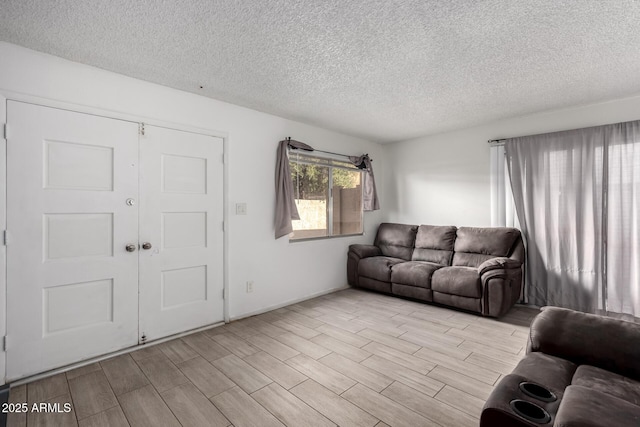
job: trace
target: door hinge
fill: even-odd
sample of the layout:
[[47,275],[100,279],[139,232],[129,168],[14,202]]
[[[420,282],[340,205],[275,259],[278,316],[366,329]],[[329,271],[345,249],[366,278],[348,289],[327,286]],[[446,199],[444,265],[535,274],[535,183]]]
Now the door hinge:
[[145,344],[147,340],[146,334],[143,332],[140,339],[140,344]]
[[2,351],[6,352],[7,348],[7,337],[6,335],[2,337]]
[[225,292],[223,288],[222,290],[222,298],[224,301],[225,297]]
[[3,244],[4,246],[8,246],[10,239],[8,230],[4,230],[3,233]]
[[223,220],[222,225],[222,230],[224,233],[225,229],[225,223]]
[[143,123],[139,123],[139,134],[142,136],[146,135],[145,134],[145,124]]
[[221,156],[221,161],[223,165],[225,162],[224,152]]
[[6,123],[4,124],[3,125],[3,139],[7,140],[8,138],[8,127]]

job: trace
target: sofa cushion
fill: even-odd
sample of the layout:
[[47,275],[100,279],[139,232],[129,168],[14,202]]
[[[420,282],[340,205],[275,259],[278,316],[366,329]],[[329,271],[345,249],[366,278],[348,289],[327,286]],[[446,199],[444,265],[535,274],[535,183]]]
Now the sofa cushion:
[[432,276],[436,270],[442,267],[441,265],[419,261],[409,261],[393,265],[391,271],[391,282],[399,284],[415,286],[430,289]]
[[456,236],[456,227],[452,226],[441,226],[421,225],[418,229],[416,236],[415,247],[412,257],[412,261],[425,261],[448,266],[450,265],[453,253]]
[[385,282],[391,282],[391,267],[399,263],[403,263],[405,261],[401,259],[383,256],[376,257],[362,258],[358,264],[358,272],[361,276],[370,278]]
[[398,258],[405,260],[411,260],[417,230],[417,226],[409,225],[386,223],[381,223],[375,241],[375,246],[379,247],[383,256]]
[[631,379],[591,365],[580,365],[576,371],[571,384],[583,386],[592,390],[599,391],[625,400],[636,405],[640,405],[640,382]]
[[442,267],[434,272],[431,282],[431,286],[432,290],[448,294],[477,298],[481,298],[482,292],[480,277],[476,268],[460,266],[453,267]]
[[453,260],[451,265],[458,266],[462,266],[477,267],[485,261],[494,257],[508,257],[512,248],[520,236],[520,232],[517,229],[504,227],[488,228],[458,227],[454,248],[454,252]]
[[571,385],[566,389],[555,420],[554,425],[558,426],[595,427],[609,426],[622,427],[637,427],[640,423],[640,407],[619,398],[581,386]]

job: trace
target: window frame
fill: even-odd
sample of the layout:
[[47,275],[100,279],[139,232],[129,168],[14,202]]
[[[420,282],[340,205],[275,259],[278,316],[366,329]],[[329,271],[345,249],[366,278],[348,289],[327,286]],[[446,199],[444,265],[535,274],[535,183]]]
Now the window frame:
[[[365,171],[358,168],[354,165],[351,167],[345,165],[350,161],[331,155],[320,155],[315,153],[311,154],[306,152],[302,153],[298,150],[290,150],[288,159],[290,166],[294,163],[328,168],[328,187],[327,192],[328,196],[327,203],[327,222],[326,227],[327,231],[327,235],[323,236],[294,238],[290,236],[289,241],[290,243],[340,238],[358,236],[364,235],[364,192],[362,186]],[[357,233],[343,234],[333,235],[333,220],[334,216],[333,207],[334,202],[333,195],[333,169],[336,168],[360,173],[360,184],[361,188],[360,195],[360,219],[361,231]],[[317,159],[318,161],[307,160],[305,159]]]

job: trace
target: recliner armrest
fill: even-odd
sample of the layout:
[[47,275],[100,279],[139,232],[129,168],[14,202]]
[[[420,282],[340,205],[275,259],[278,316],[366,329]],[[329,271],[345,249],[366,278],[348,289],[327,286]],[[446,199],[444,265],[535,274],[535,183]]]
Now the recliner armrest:
[[504,257],[497,257],[488,260],[482,263],[478,268],[478,272],[481,276],[488,272],[496,270],[520,269],[522,263],[516,260],[510,258]]
[[360,259],[369,257],[378,256],[382,254],[381,250],[379,247],[372,245],[354,244],[349,246],[349,252],[354,254]]
[[640,333],[640,324],[556,307],[545,307],[541,313],[536,316],[531,325],[527,353],[538,351],[568,360],[577,364],[588,364],[626,376],[640,381]]

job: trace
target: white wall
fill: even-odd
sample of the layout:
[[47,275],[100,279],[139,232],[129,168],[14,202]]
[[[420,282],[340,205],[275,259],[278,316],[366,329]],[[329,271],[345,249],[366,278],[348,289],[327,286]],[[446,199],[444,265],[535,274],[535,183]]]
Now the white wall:
[[[228,133],[229,263],[229,312],[232,319],[346,285],[346,256],[349,243],[370,242],[381,217],[380,212],[365,213],[365,236],[306,242],[289,243],[287,238],[274,239],[274,173],[277,142],[288,136],[305,142],[316,148],[349,154],[369,153],[376,160],[382,157],[382,146],[367,141],[270,115],[68,61],[5,43],[0,43],[0,94],[11,98],[11,93],[25,94],[113,112],[134,115],[142,120],[149,118]],[[236,202],[247,202],[247,216],[235,216]],[[254,293],[245,293],[245,282],[254,280]],[[382,162],[375,161],[376,173],[383,180]]]
[[385,220],[399,223],[470,226],[490,226],[490,206],[489,139],[523,136],[640,119],[640,95],[619,100],[499,121],[484,125],[401,142],[385,146],[385,189],[386,199]]

